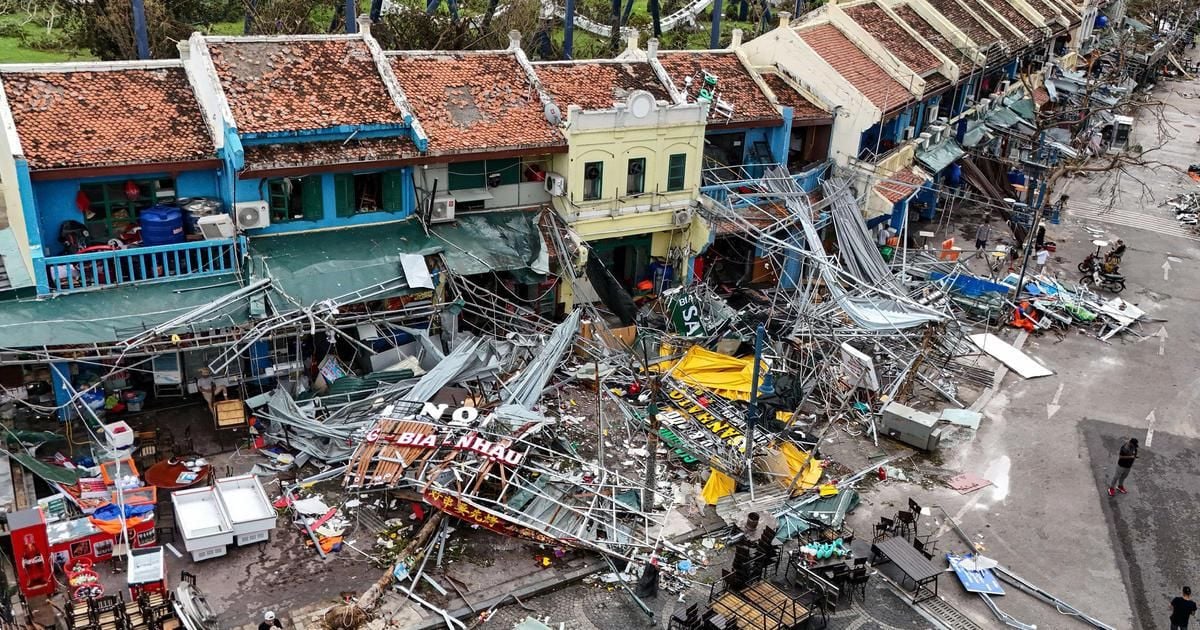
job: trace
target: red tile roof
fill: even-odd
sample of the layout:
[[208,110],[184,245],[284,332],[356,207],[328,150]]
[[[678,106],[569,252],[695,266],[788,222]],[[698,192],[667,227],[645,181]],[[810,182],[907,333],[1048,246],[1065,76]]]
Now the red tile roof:
[[299,143],[286,143],[245,146],[245,170],[254,171],[329,166],[335,165],[390,161],[414,158],[421,155],[414,143],[407,137],[355,139],[350,141]]
[[[928,0],[931,5],[957,28],[964,33],[976,44],[981,47],[985,47],[998,41],[997,37],[989,32],[986,27],[961,5],[958,0]],[[986,20],[989,14],[985,13],[981,17]]]
[[624,101],[629,92],[641,89],[649,92],[658,100],[671,102],[667,88],[661,83],[648,62],[579,62],[534,64],[539,78],[564,113],[570,105],[577,105],[586,110],[611,109],[615,103]]
[[366,43],[360,39],[331,38],[327,39],[251,40],[210,40],[208,47],[224,92],[234,116],[239,133],[253,133],[321,129],[344,125],[395,124],[404,123],[402,115],[389,93]]
[[907,4],[898,6],[894,9],[897,15],[943,55],[967,71],[973,67],[973,62],[967,57],[953,44],[940,33],[935,27],[922,17]]
[[1057,17],[1062,11],[1054,5],[1051,0],[1028,0],[1029,3],[1036,12],[1043,17],[1046,22],[1050,25],[1055,32],[1059,32],[1065,30],[1065,26],[1057,21]]
[[25,158],[32,169],[91,167],[204,160],[216,157],[214,144],[183,67],[144,69],[115,68],[68,72],[4,72],[0,79],[8,99]]
[[891,203],[896,203],[906,198],[915,192],[927,180],[918,176],[909,169],[905,169],[897,172],[874,186],[874,190],[878,192]]
[[951,80],[939,72],[927,76],[923,96],[930,96],[947,87],[951,84]]
[[904,86],[868,57],[832,24],[823,24],[801,29],[796,31],[810,47],[871,102],[882,110],[889,111],[910,101],[913,97]]
[[[1018,36],[1023,37],[1031,41],[1037,41],[1042,39],[1042,31],[1021,13],[1007,0],[990,0],[985,4],[1000,14],[1008,24],[1008,29]],[[964,0],[976,13],[982,17],[987,15],[984,8],[984,3],[974,0]],[[1007,41],[1012,41],[1013,37],[1005,37]]]
[[777,74],[766,73],[762,75],[764,80],[768,85],[781,105],[791,107],[793,111],[793,121],[832,120],[830,114],[803,94],[794,89],[783,77]]
[[921,77],[940,67],[940,62],[936,56],[928,50],[880,7],[872,3],[845,8],[845,12],[911,70]]
[[1036,106],[1040,107],[1050,102],[1050,96],[1048,91],[1044,86],[1039,86],[1032,92],[1032,98]]
[[1057,7],[1066,16],[1067,16],[1072,25],[1077,24],[1081,21],[1081,15],[1078,9],[1070,2],[1066,0],[1051,0],[1051,3]]
[[[703,73],[707,72],[718,77],[717,96],[733,105],[733,114],[728,123],[759,121],[781,121],[781,116],[767,96],[760,88],[750,72],[734,52],[664,52],[658,58],[671,80],[679,90],[688,90],[689,101],[695,100],[703,84]],[[726,119],[714,110],[709,114],[722,122]],[[684,80],[687,76],[692,78],[691,87],[687,88]]]
[[439,52],[435,53],[404,53],[391,57],[391,65],[409,104],[428,137],[430,154],[448,154],[558,146],[566,146],[560,130],[547,121],[539,94],[515,55],[507,52]]

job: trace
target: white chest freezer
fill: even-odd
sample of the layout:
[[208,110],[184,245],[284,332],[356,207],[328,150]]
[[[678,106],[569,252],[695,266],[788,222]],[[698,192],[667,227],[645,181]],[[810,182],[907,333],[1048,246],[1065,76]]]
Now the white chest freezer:
[[172,501],[175,507],[176,521],[184,540],[184,548],[191,553],[194,561],[198,561],[224,555],[228,545],[234,542],[233,526],[214,489],[209,486],[192,489],[177,491],[172,494]]
[[231,522],[237,545],[240,546],[268,540],[270,531],[276,526],[277,516],[256,475],[242,475],[215,480],[215,484],[218,496]]

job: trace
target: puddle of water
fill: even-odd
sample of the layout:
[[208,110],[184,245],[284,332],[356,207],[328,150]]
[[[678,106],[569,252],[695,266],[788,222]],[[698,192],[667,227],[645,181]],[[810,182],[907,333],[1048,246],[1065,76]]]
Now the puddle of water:
[[990,495],[989,498],[992,502],[999,502],[1005,500],[1009,493],[1010,485],[1010,475],[1011,461],[1008,456],[1003,456],[991,462],[982,477],[992,482],[994,486],[986,490]]

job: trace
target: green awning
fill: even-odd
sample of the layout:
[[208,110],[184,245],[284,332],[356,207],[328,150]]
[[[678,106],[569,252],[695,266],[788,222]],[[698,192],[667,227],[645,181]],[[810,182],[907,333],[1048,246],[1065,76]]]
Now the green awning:
[[1147,32],[1151,30],[1150,26],[1136,19],[1126,16],[1125,19],[1125,24],[1137,32]]
[[398,222],[342,229],[254,238],[249,245],[257,274],[270,275],[278,288],[302,304],[309,305],[387,283],[390,294],[403,293],[408,287],[400,261],[403,254],[422,255],[443,254],[450,271],[464,276],[494,271],[520,272],[531,269],[540,274],[547,273],[546,247],[538,226],[538,212],[508,211],[460,215],[456,222],[430,226],[429,234],[416,219]]
[[[144,330],[161,324],[240,288],[236,276],[227,275],[176,281],[142,284],[70,294],[38,300],[14,300],[0,303],[0,348],[22,348],[115,342],[126,339]],[[224,308],[192,325],[190,330],[205,331],[241,323],[247,320],[247,306],[244,300]]]
[[987,125],[996,128],[1007,129],[1017,124],[1021,121],[1020,117],[1010,109],[1006,107],[997,107],[988,111],[984,119]]
[[67,485],[78,483],[78,476],[75,471],[67,468],[48,464],[24,453],[12,452],[10,457],[38,476],[47,481],[55,482]]
[[938,144],[916,152],[915,159],[924,167],[934,173],[938,173],[963,156],[966,152],[952,139],[947,139]]
[[1025,121],[1029,123],[1036,123],[1036,106],[1032,99],[1028,98],[1022,98],[1008,105],[1009,109]]
[[986,139],[987,125],[977,121],[973,121],[968,124],[968,128],[965,134],[961,145],[968,148],[973,148],[977,146]]
[[2,258],[4,269],[7,275],[10,288],[16,290],[33,287],[35,283],[24,263],[16,239],[15,234],[11,228],[0,229],[0,258]]

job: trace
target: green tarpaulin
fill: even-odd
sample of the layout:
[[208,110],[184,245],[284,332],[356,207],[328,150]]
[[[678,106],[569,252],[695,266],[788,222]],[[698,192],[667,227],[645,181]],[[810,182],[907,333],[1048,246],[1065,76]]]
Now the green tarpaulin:
[[280,289],[305,306],[388,282],[398,292],[407,288],[400,260],[401,254],[428,255],[443,253],[450,271],[463,276],[495,271],[518,271],[531,269],[543,274],[549,270],[546,248],[537,224],[538,214],[527,210],[461,215],[456,222],[430,226],[429,235],[416,219],[394,223],[251,239],[250,250],[256,261],[256,273],[269,273]]
[[48,464],[24,453],[11,453],[10,457],[32,472],[45,480],[70,485],[79,482],[76,472],[63,467]]
[[[143,284],[71,294],[39,300],[14,300],[0,303],[0,348],[19,348],[97,343],[110,343],[123,340],[143,330],[161,324],[240,288],[234,277],[230,275],[177,281]],[[243,301],[230,306],[194,325],[195,330],[215,329],[247,321],[247,304]]]
[[938,173],[963,156],[966,152],[952,139],[948,139],[936,145],[916,152],[915,158],[920,164],[934,173]]

